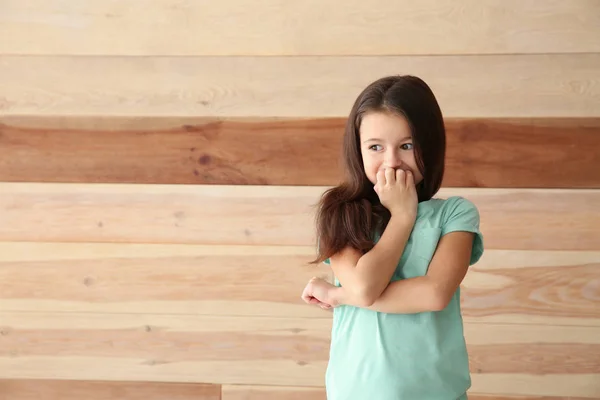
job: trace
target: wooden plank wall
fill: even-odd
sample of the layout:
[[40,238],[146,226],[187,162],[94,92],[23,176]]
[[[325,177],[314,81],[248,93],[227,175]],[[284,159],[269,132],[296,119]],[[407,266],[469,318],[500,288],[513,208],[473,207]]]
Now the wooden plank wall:
[[463,195],[480,207],[487,252],[465,279],[463,304],[473,380],[471,400],[600,399],[600,1],[539,2],[516,0],[334,1],[154,0],[64,2],[59,0],[7,0],[0,2],[0,399],[277,400],[323,399],[331,313],[304,305],[299,297],[305,282],[315,274],[331,278],[329,270],[306,265],[314,254],[313,207],[322,191],[339,180],[339,149],[344,120],[357,94],[369,82],[386,74],[415,74],[425,79],[437,94],[448,125],[448,172],[439,196]]

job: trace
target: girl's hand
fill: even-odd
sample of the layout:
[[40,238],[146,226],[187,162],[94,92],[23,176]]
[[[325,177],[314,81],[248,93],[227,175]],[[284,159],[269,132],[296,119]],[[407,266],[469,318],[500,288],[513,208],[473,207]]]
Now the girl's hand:
[[308,283],[304,289],[301,298],[308,304],[318,305],[324,309],[330,309],[335,307],[338,305],[332,295],[332,292],[337,288],[335,286],[322,279],[314,276]]
[[383,168],[378,171],[377,175],[377,180],[374,189],[383,205],[388,209],[393,216],[400,216],[405,217],[412,221],[416,219],[418,199],[413,175],[411,171],[405,171],[401,169],[394,170],[393,168]]

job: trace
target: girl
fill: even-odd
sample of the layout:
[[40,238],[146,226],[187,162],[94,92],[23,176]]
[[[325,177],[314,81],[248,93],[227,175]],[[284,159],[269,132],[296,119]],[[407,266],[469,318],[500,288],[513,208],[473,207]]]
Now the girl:
[[443,180],[446,142],[442,112],[429,86],[419,78],[411,76],[391,76],[374,81],[358,96],[349,116],[343,142],[343,159],[346,175],[344,183],[325,192],[319,204],[317,215],[318,258],[312,263],[324,262],[330,266],[335,276],[335,285],[314,277],[305,288],[302,297],[306,303],[334,309],[330,353],[325,382],[328,400],[465,400],[471,382],[460,307],[460,286],[469,266],[478,261],[483,252],[483,238],[479,228],[479,211],[469,200],[456,196],[445,199],[433,199]]

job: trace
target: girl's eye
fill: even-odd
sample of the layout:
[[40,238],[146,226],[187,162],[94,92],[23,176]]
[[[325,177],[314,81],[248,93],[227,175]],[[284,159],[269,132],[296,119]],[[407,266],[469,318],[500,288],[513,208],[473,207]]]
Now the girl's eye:
[[[412,143],[404,143],[406,144],[400,145],[401,149],[406,150],[411,150],[413,147]],[[381,147],[381,145],[374,144],[376,145],[372,145],[368,148],[371,150],[377,151],[381,150],[382,145]]]

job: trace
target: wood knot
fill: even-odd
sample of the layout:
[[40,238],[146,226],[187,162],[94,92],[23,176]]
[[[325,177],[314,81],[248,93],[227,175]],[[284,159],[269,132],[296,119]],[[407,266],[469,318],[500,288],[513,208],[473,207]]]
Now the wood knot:
[[211,160],[211,157],[208,155],[206,154],[198,158],[198,163],[201,165],[206,165],[210,164]]
[[[183,129],[188,132],[200,132],[202,131],[201,127],[194,125],[188,124],[186,124],[182,126]],[[193,147],[191,151],[195,151],[195,147],[194,149]]]

